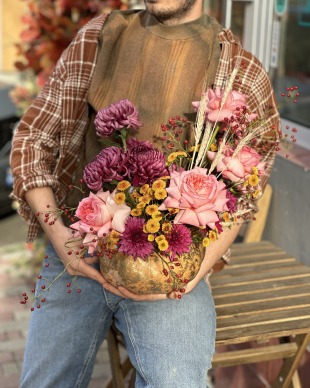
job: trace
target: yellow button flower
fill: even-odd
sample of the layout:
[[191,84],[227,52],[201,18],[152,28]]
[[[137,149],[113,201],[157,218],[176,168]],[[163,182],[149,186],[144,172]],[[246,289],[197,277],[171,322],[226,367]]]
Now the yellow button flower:
[[156,205],[150,205],[148,206],[147,206],[145,210],[147,214],[151,216],[154,213],[158,211],[158,206]]
[[166,251],[168,249],[169,245],[167,241],[165,240],[163,240],[158,243],[158,247],[160,251]]
[[152,189],[156,190],[155,191],[159,189],[164,189],[166,187],[166,183],[162,180],[156,180],[152,185]]
[[160,235],[155,238],[156,243],[159,243],[161,241],[166,240],[165,236],[164,235]]
[[142,210],[140,209],[136,209],[138,208],[134,209],[131,211],[131,215],[137,217],[141,215],[142,214]]
[[146,227],[148,232],[151,233],[155,233],[159,231],[160,227],[160,223],[158,221],[151,219],[147,222]]
[[210,239],[206,237],[206,238],[203,239],[202,243],[204,247],[207,247],[210,243]]
[[258,169],[256,167],[252,167],[253,174],[259,175],[258,174]]
[[254,174],[250,176],[249,179],[249,184],[253,187],[258,185],[259,183],[259,179],[257,175]]
[[171,231],[172,227],[171,223],[170,222],[167,222],[163,223],[162,227],[162,231],[165,233],[167,233]]
[[168,208],[168,210],[170,213],[177,214],[179,211],[179,209],[173,208]]
[[148,241],[153,242],[154,240],[154,236],[151,234],[149,234],[148,237]]
[[162,213],[159,211],[157,211],[152,214],[152,218],[155,220],[160,221],[163,217]]
[[124,203],[125,199],[126,198],[124,193],[117,193],[115,196],[115,203],[119,205],[120,204]]
[[213,144],[212,144],[210,148],[212,152],[213,151],[214,152],[218,150],[218,149],[217,145]]
[[[191,152],[195,151],[195,146],[192,146],[189,150],[189,152]],[[200,144],[199,143],[196,147],[196,152],[198,152],[200,148]]]
[[168,157],[167,160],[169,164],[174,162],[175,160],[178,156],[176,152],[173,152],[175,153],[171,153]]
[[256,198],[260,195],[261,191],[260,190],[256,190],[253,195],[253,198]]
[[217,234],[216,232],[211,230],[209,233],[209,238],[211,242],[215,242],[217,239]]
[[163,199],[167,197],[167,193],[165,189],[159,189],[155,190],[155,198],[159,200]]
[[131,186],[130,182],[129,182],[125,180],[122,180],[124,181],[120,181],[117,185],[117,189],[120,191],[123,191],[127,189]]
[[119,232],[118,232],[114,230],[110,233],[109,238],[110,240],[114,242],[118,242],[119,240],[119,234],[120,236]]
[[142,202],[138,204],[137,207],[139,209],[143,209],[146,205],[146,204]]
[[143,185],[140,189],[140,193],[142,194],[145,194],[148,189],[149,189],[149,185],[147,184]]
[[225,222],[229,222],[230,220],[230,214],[227,212],[226,211],[223,215],[223,218]]

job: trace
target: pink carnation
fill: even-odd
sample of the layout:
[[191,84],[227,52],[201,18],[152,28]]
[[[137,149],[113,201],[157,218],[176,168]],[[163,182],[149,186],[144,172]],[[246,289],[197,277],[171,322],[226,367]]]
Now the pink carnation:
[[[237,113],[237,108],[241,108],[244,106],[248,109],[249,107],[246,103],[247,96],[240,92],[232,90],[228,94],[225,102],[221,110],[222,100],[226,91],[224,89],[222,92],[218,86],[214,92],[211,88],[207,91],[206,112],[207,113],[206,117],[211,121],[216,122],[223,122],[225,118],[229,119]],[[195,108],[196,113],[198,111],[200,104],[200,100],[192,103]],[[251,114],[248,119],[250,121],[254,120],[257,116],[257,114]]]
[[97,245],[97,241],[93,243],[94,236],[93,231],[96,231],[98,237],[102,237],[104,233],[109,235],[109,229],[111,228],[121,233],[125,230],[125,223],[130,214],[131,210],[126,204],[117,205],[114,200],[116,191],[111,194],[109,191],[104,192],[101,190],[96,194],[90,193],[89,197],[82,200],[79,204],[75,214],[76,218],[77,216],[81,220],[73,224],[70,227],[80,232],[74,236],[79,236],[86,233],[83,243],[89,246],[88,253],[93,253]]
[[207,176],[207,169],[201,168],[196,166],[193,170],[185,171],[180,173],[176,172],[171,173],[170,185],[167,189],[168,197],[159,208],[159,210],[167,210],[168,207],[181,209],[177,214],[174,222],[177,224],[189,224],[197,227],[206,225],[212,229],[215,229],[215,224],[219,219],[217,212],[227,211],[228,209],[226,204],[228,200],[226,196],[226,190],[224,182],[219,182],[214,175]]
[[119,251],[123,252],[129,256],[133,256],[135,261],[139,256],[144,260],[153,252],[154,248],[151,242],[148,241],[148,235],[142,231],[145,224],[145,220],[135,217],[130,217],[127,221],[125,229],[120,239],[120,246]]

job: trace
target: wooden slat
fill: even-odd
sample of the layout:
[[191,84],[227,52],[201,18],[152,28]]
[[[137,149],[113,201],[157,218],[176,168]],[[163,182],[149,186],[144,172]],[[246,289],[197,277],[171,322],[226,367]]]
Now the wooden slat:
[[232,260],[242,260],[251,258],[255,258],[272,257],[280,255],[287,254],[286,252],[278,248],[274,248],[276,249],[269,249],[262,251],[256,251],[254,252],[250,251],[234,252],[231,257],[232,257]]
[[216,274],[212,275],[212,278],[217,279],[221,279],[228,278],[234,276],[248,275],[257,274],[262,274],[271,272],[276,274],[279,271],[284,270],[290,270],[296,268],[306,268],[307,266],[295,260],[291,260],[287,259],[285,262],[284,260],[279,263],[262,263],[258,266],[257,264],[252,266],[248,264],[244,266],[230,266],[226,268],[222,271]]
[[298,349],[297,343],[289,343],[285,344],[271,346],[267,346],[249,349],[233,351],[221,353],[214,354],[212,362],[212,368],[225,367],[244,364],[253,363],[272,360],[281,358],[285,358],[294,356]]
[[254,285],[255,284],[267,283],[273,281],[275,282],[283,280],[288,280],[296,278],[305,278],[310,277],[310,268],[306,267],[301,268],[296,268],[289,270],[285,270],[279,271],[275,273],[255,274],[252,275],[238,276],[221,279],[214,278],[211,281],[212,290],[215,290],[219,288],[232,287],[242,287],[250,284]]
[[310,319],[299,319],[299,320],[287,322],[282,322],[280,326],[279,323],[270,323],[266,325],[256,326],[246,328],[238,328],[231,330],[221,331],[216,333],[216,346],[233,344],[265,339],[275,338],[297,334],[305,333],[310,332]]
[[212,289],[214,299],[219,298],[225,298],[229,296],[246,295],[252,293],[252,294],[271,291],[277,292],[288,288],[292,289],[300,287],[302,285],[310,285],[310,276],[305,277],[300,276],[289,279],[274,281],[263,283],[248,284],[241,287],[233,287],[235,286]]
[[250,293],[238,295],[236,296],[228,295],[224,298],[215,298],[214,300],[216,308],[240,305],[240,306],[250,304],[254,305],[261,302],[274,300],[274,301],[288,298],[292,298],[296,299],[300,297],[309,296],[310,298],[310,285],[305,285],[299,284],[293,288],[289,288],[285,287],[279,290],[272,289],[271,291],[264,292],[264,290],[258,293]]
[[252,303],[240,305],[221,307],[216,307],[217,320],[230,317],[236,317],[262,313],[265,312],[270,312],[285,311],[288,315],[290,310],[307,307],[310,312],[310,297],[308,294],[307,296],[295,298],[284,298],[276,300],[268,301],[265,300],[258,303]]
[[258,255],[254,257],[250,256],[245,256],[240,259],[234,258],[232,259],[230,264],[226,267],[224,271],[236,266],[257,265],[264,265],[264,263],[286,262],[290,261],[294,262],[298,262],[293,256],[281,251],[276,254],[272,255],[264,255],[262,254],[258,256]]
[[256,247],[260,249],[267,246],[276,246],[270,242],[270,241],[265,240],[261,240],[263,241],[252,243],[246,243],[248,244],[240,243],[233,243],[231,247],[233,251],[234,250],[239,250],[251,248],[256,248]]

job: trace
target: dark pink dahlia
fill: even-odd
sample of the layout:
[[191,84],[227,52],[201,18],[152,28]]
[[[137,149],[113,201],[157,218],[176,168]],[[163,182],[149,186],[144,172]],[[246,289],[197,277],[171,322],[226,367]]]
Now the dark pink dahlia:
[[177,253],[180,257],[183,253],[190,252],[190,246],[193,243],[190,231],[186,226],[182,225],[173,225],[171,231],[167,234],[166,235],[166,239],[169,245],[169,247],[166,252],[171,252],[171,259],[175,259],[174,258]]
[[98,136],[103,137],[109,137],[113,131],[121,129],[126,126],[128,128],[132,127],[137,130],[141,126],[143,125],[139,120],[138,112],[134,104],[127,99],[118,102],[111,105],[107,108],[99,110],[97,114],[94,122],[96,127],[96,132]]
[[104,182],[110,182],[114,179],[121,180],[128,175],[128,166],[129,153],[125,153],[123,149],[116,147],[110,147],[105,149],[104,149],[96,156],[92,162],[87,165],[83,172],[83,179],[89,189],[97,191],[101,189]]
[[229,200],[226,204],[230,213],[235,213],[237,210],[236,202],[237,200],[235,196],[228,190],[227,191],[226,196]]
[[151,149],[146,145],[138,145],[130,148],[129,169],[129,177],[133,177],[133,186],[137,187],[146,184],[146,183],[151,184],[156,180],[165,175],[170,175],[166,167],[166,162],[164,154],[158,150]]
[[153,252],[154,248],[151,242],[148,241],[148,235],[142,231],[145,224],[145,220],[135,217],[129,217],[127,221],[125,226],[125,230],[122,234],[120,240],[120,246],[119,251],[123,252],[129,256],[133,256],[135,261],[139,256],[144,260]]

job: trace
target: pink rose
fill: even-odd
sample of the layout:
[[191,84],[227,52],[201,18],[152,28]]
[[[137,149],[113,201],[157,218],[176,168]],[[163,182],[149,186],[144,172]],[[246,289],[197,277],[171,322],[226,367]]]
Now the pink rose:
[[[221,91],[219,87],[217,87],[214,93],[213,89],[209,89],[207,93],[208,95],[206,103],[206,109],[207,117],[210,121],[217,122],[223,122],[225,118],[229,119],[237,113],[237,108],[241,108],[246,105],[247,110],[249,107],[246,103],[247,96],[240,92],[232,90],[228,94],[225,102],[221,110],[222,100],[225,94],[225,90]],[[195,108],[196,113],[198,111],[200,104],[200,100],[192,103]],[[256,114],[252,114],[248,119],[250,121],[254,120],[257,116]]]
[[252,148],[246,145],[242,147],[242,149],[237,155],[237,156],[244,167],[246,173],[251,173],[252,175],[252,167],[256,167],[258,170],[258,175],[265,175],[265,168],[266,162],[260,162],[261,158],[261,156]]
[[125,231],[125,223],[130,214],[131,210],[126,204],[117,205],[114,200],[116,192],[115,190],[112,194],[108,191],[104,192],[101,190],[96,194],[90,193],[89,197],[84,199],[80,202],[75,214],[76,218],[77,216],[81,220],[71,225],[71,228],[78,230],[79,233],[74,236],[78,237],[84,233],[86,233],[83,243],[88,243],[89,248],[88,252],[93,253],[97,245],[97,241],[92,243],[94,236],[93,231],[96,231],[98,237],[103,237],[104,233],[109,234],[109,229],[111,228],[121,233]]
[[[246,174],[253,174],[252,168],[255,167],[258,169],[258,175],[265,175],[265,162],[260,162],[261,157],[255,150],[248,146],[244,146],[241,150],[236,156],[232,158],[231,150],[225,152],[220,158],[217,164],[217,172],[223,171],[222,174],[223,178],[230,180],[234,182],[241,180],[246,180]],[[208,157],[212,162],[215,159],[217,152],[207,151]],[[225,145],[226,148],[230,146]]]
[[159,210],[165,210],[169,207],[181,209],[177,214],[174,221],[175,224],[189,224],[197,227],[206,225],[213,229],[215,228],[215,224],[219,219],[217,212],[228,211],[226,204],[228,200],[224,183],[218,181],[214,175],[207,176],[207,169],[196,167],[189,171],[184,171],[180,173],[175,171],[171,172],[170,186],[166,189],[168,193],[168,197],[159,208]]

